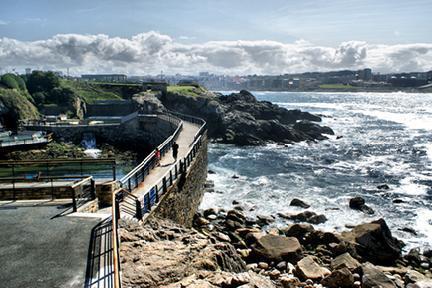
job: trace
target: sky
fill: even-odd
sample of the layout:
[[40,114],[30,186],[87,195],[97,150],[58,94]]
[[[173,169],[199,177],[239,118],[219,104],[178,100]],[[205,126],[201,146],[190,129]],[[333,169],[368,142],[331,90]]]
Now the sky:
[[21,70],[25,68],[61,70],[70,69],[71,73],[124,73],[136,75],[158,73],[162,70],[167,74],[207,71],[220,74],[279,74],[312,71],[371,68],[378,72],[425,71],[432,70],[432,0],[416,0],[405,1],[373,0],[329,0],[303,1],[279,0],[184,0],[180,1],[168,0],[161,1],[133,0],[124,1],[102,0],[83,1],[45,0],[0,0],[0,68],[4,72],[14,69]]

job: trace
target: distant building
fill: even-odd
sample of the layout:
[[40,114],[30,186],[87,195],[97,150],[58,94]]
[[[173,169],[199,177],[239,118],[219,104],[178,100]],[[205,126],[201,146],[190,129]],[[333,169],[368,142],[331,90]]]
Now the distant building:
[[372,70],[369,68],[365,68],[367,69],[359,70],[358,73],[358,79],[356,80],[371,81],[372,79]]
[[30,75],[32,71],[31,68],[25,68],[25,73],[26,75]]
[[83,74],[85,75],[81,75],[81,79],[88,81],[92,81],[109,82],[126,82],[127,80],[127,75],[121,74]]

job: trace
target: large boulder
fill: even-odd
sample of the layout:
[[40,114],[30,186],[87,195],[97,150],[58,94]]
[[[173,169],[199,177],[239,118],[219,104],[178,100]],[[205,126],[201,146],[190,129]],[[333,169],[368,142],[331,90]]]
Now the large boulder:
[[361,211],[364,213],[369,214],[373,214],[375,213],[374,210],[367,205],[366,206],[364,198],[357,196],[358,197],[351,198],[349,202],[349,207],[352,209]]
[[370,263],[366,263],[362,265],[363,276],[362,277],[362,287],[367,288],[378,288],[376,287],[385,288],[395,288],[397,287],[395,283],[382,272],[381,270]]
[[346,268],[341,268],[343,269],[333,271],[330,275],[324,278],[321,282],[322,285],[328,287],[334,288],[341,287],[352,287],[354,282],[354,277],[350,270]]
[[295,206],[303,208],[309,208],[310,206],[310,205],[301,200],[297,198],[295,198],[290,202],[290,206]]
[[327,268],[321,267],[316,261],[315,263],[314,257],[310,256],[308,256],[298,261],[295,270],[295,275],[301,279],[305,280],[308,279],[316,280],[321,279],[331,274],[331,273]]
[[363,259],[375,264],[391,265],[398,259],[401,257],[401,251],[403,244],[401,241],[393,237],[384,219],[380,219],[370,223],[362,224],[355,226],[351,231],[342,233],[344,239],[355,244],[356,251]]
[[296,263],[302,256],[302,248],[299,242],[296,238],[270,234],[260,237],[251,247],[252,250],[249,256],[249,260],[256,262],[262,261],[267,262],[275,261],[273,262],[287,261],[292,263]]
[[345,268],[349,269],[352,272],[357,272],[361,266],[360,262],[359,262],[355,259],[347,252],[345,253],[340,255],[333,259],[331,263],[331,268],[334,270]]
[[161,102],[156,96],[153,92],[142,92],[137,94],[133,95],[132,100],[134,104],[141,113],[152,114],[156,113],[160,113],[166,110],[162,103]]

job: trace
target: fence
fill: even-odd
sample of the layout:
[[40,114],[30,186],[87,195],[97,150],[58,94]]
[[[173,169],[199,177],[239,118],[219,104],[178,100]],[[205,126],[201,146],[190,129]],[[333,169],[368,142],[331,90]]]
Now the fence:
[[30,137],[27,139],[15,139],[10,136],[9,139],[5,140],[4,139],[0,139],[0,147],[7,147],[23,145],[32,145],[37,144],[48,143],[52,141],[52,134],[50,133],[51,134],[42,135],[42,137],[36,137],[34,138]]
[[34,179],[21,178],[0,178],[0,199],[4,200],[45,199],[72,199],[72,203],[73,211],[76,212],[78,208],[87,202],[96,198],[95,189],[95,183],[92,176],[78,177],[80,176],[41,176],[36,183]]

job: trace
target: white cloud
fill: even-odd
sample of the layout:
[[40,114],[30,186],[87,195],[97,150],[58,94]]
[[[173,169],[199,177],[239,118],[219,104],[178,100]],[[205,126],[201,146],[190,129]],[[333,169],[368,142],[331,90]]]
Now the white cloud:
[[118,72],[132,74],[157,73],[162,70],[166,73],[195,73],[199,71],[232,74],[274,74],[309,71],[324,71],[340,69],[355,69],[368,67],[381,72],[414,71],[432,70],[432,43],[389,45],[372,45],[365,42],[355,41],[344,42],[336,47],[319,46],[302,40],[290,44],[272,41],[213,41],[200,44],[185,44],[174,40],[170,36],[151,31],[128,38],[111,37],[102,34],[96,35],[66,34],[56,35],[49,39],[30,42],[20,41],[8,38],[0,38],[0,67],[6,69],[31,67],[41,69],[65,70],[68,66],[74,74],[98,72]]

